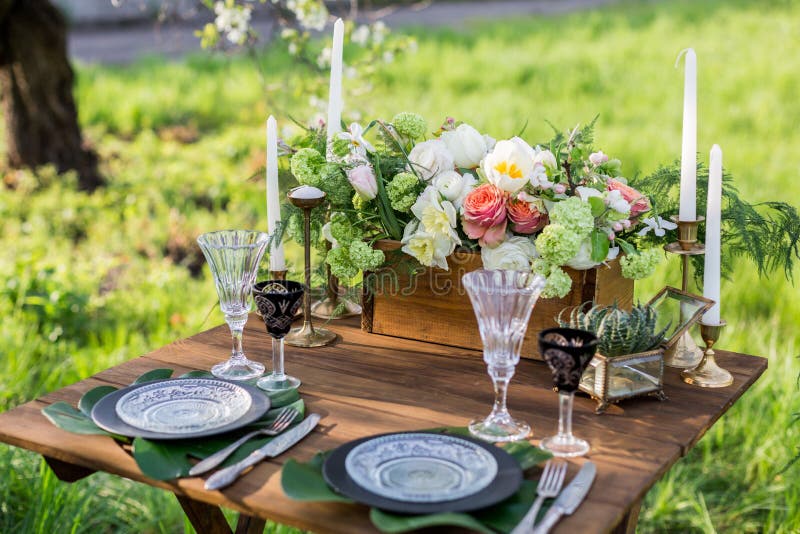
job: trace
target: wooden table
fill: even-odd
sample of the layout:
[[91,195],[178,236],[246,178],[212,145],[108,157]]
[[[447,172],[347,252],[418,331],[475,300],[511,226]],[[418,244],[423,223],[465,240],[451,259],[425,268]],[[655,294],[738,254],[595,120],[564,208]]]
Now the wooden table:
[[[224,491],[205,491],[202,478],[187,478],[169,482],[153,481],[142,474],[130,454],[109,437],[77,435],[53,427],[39,411],[56,400],[75,404],[83,393],[98,385],[126,386],[148,369],[174,367],[177,375],[193,369],[208,369],[229,354],[230,335],[225,325],[166,346],[0,415],[0,441],[41,453],[61,480],[74,481],[100,470],[172,491],[199,533],[230,532],[217,504],[243,512],[236,532],[261,532],[265,518],[317,532],[374,532],[365,507],[358,505],[298,502],[288,499],[280,489],[280,468],[289,456],[305,462],[317,451],[330,449],[355,438],[385,432],[423,429],[441,425],[464,426],[472,417],[488,415],[493,399],[492,386],[479,352],[364,333],[350,320],[327,325],[342,336],[335,345],[317,349],[286,348],[287,370],[303,379],[302,392],[309,410],[323,415],[319,427],[290,451],[276,459],[262,463]],[[665,391],[671,400],[665,402],[649,399],[627,401],[599,416],[594,414],[595,402],[585,397],[576,397],[573,420],[576,434],[589,440],[592,448],[588,458],[597,464],[598,476],[583,506],[558,524],[556,532],[583,532],[632,531],[643,496],[702,436],[758,378],[767,367],[766,359],[718,350],[718,361],[734,374],[734,385],[721,389],[703,389],[682,383],[675,369],[666,369]],[[510,412],[532,424],[534,442],[556,431],[558,397],[551,388],[549,372],[542,362],[522,361],[508,391]],[[271,344],[258,317],[252,315],[243,339],[248,356],[268,362]],[[569,479],[585,459],[571,461]]]

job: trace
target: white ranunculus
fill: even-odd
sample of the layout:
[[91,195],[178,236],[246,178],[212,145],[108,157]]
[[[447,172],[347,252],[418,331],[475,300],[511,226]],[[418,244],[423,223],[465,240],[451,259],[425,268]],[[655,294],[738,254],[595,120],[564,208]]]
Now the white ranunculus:
[[461,124],[454,130],[446,131],[441,134],[440,138],[446,145],[449,151],[453,156],[454,162],[457,167],[467,169],[476,168],[488,151],[484,138],[476,129],[467,124]]
[[482,168],[487,180],[499,188],[510,193],[515,193],[521,189],[529,182],[534,170],[534,164],[529,155],[519,143],[509,140],[498,141],[493,150],[483,159]]
[[416,144],[409,154],[408,159],[413,169],[424,181],[428,181],[439,173],[449,170],[453,170],[455,166],[453,156],[447,148],[447,145],[440,139],[433,139]]
[[439,174],[432,180],[432,184],[442,196],[453,204],[458,211],[462,207],[463,201],[467,194],[474,189],[477,184],[477,179],[470,173],[461,174],[455,171],[446,171]]
[[427,231],[424,227],[416,221],[412,221],[405,227],[402,242],[403,246],[401,250],[405,253],[413,257],[423,265],[430,267],[434,266],[448,271],[447,257],[453,253],[456,243],[445,236],[437,236]]
[[626,201],[622,194],[619,190],[614,190],[606,192],[605,203],[612,209],[618,212],[626,215],[630,213],[631,209],[630,202]]
[[600,264],[597,262],[593,262],[591,258],[592,248],[591,240],[587,237],[582,243],[576,255],[567,262],[566,265],[577,270],[587,270]]
[[446,236],[453,241],[460,245],[460,240],[455,229],[457,224],[457,214],[454,206],[449,200],[442,200],[439,191],[433,186],[428,186],[419,196],[414,204],[411,208],[412,212],[427,232],[435,236]]
[[549,150],[543,149],[539,146],[535,147],[535,152],[534,163],[540,163],[551,170],[555,170],[557,167],[557,162],[555,157],[553,153]]
[[533,241],[529,238],[518,236],[514,236],[507,239],[494,248],[486,247],[482,247],[481,254],[484,269],[504,269],[524,271],[530,271],[532,261],[538,257]]
[[601,197],[602,199],[603,194],[598,190],[592,187],[578,186],[575,190],[583,202],[588,202],[589,198],[594,197]]

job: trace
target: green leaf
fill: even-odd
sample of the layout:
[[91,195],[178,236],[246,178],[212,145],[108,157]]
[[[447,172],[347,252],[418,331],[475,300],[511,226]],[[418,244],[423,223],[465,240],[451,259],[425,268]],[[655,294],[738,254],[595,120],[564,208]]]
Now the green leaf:
[[552,454],[541,449],[533,445],[526,441],[507,443],[503,449],[516,459],[524,471],[540,464],[551,458]]
[[162,368],[160,369],[154,369],[143,374],[136,379],[133,383],[133,385],[141,384],[147,382],[157,380],[170,378],[175,370]]
[[296,402],[301,397],[297,389],[292,389],[290,390],[273,393],[265,393],[270,399],[270,405],[271,409],[284,407]]
[[79,434],[96,435],[113,435],[95,425],[93,421],[89,417],[66,402],[61,401],[52,404],[42,409],[42,414],[53,424],[57,427],[67,431]]
[[327,485],[322,474],[322,465],[328,453],[317,453],[310,463],[301,463],[291,459],[286,462],[281,472],[281,485],[284,492],[289,498],[302,501],[345,502],[352,502],[352,501],[336,493]]
[[598,197],[589,197],[588,202],[591,208],[593,218],[594,217],[599,217],[603,214],[606,209],[605,204],[602,198]]
[[615,244],[619,245],[622,249],[625,254],[628,255],[638,254],[639,253],[633,245],[622,239],[615,239]]
[[78,404],[78,408],[85,416],[90,417],[92,409],[102,398],[111,393],[117,391],[117,388],[110,386],[99,386],[89,391],[82,396]]
[[170,480],[187,475],[191,465],[188,461],[186,453],[187,448],[179,443],[153,441],[141,438],[135,438],[133,444],[133,453],[135,461],[144,475],[156,480]]
[[608,254],[610,246],[610,242],[607,235],[602,230],[594,229],[591,234],[591,245],[592,243],[591,260],[594,262],[601,262],[605,260]]
[[433,526],[456,526],[487,534],[494,534],[492,530],[470,515],[463,513],[445,513],[425,515],[403,515],[391,514],[372,507],[370,511],[370,518],[374,526],[383,532],[392,533],[400,533]]

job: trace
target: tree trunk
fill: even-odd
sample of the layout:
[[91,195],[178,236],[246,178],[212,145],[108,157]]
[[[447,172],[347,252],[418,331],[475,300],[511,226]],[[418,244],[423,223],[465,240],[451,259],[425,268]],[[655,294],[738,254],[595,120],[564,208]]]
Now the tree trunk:
[[105,183],[97,168],[98,158],[92,149],[84,145],[72,91],[74,75],[67,56],[66,37],[67,26],[63,15],[47,0],[0,0],[0,95],[6,124],[9,166],[15,168],[54,164],[59,172],[77,171],[80,188],[90,191]]

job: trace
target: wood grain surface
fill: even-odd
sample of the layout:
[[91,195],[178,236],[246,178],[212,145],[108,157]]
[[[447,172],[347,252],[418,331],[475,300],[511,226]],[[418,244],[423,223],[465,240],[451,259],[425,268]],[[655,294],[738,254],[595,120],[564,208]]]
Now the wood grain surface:
[[[465,426],[471,418],[487,416],[493,400],[492,388],[480,352],[361,332],[357,318],[325,324],[340,335],[335,345],[316,349],[286,347],[286,370],[304,380],[301,391],[310,411],[323,416],[317,429],[283,456],[262,463],[222,492],[203,490],[203,478],[186,478],[171,482],[153,481],[142,474],[127,450],[108,437],[76,435],[54,427],[39,411],[56,400],[76,404],[83,393],[99,385],[126,386],[147,370],[163,367],[175,368],[176,375],[195,369],[206,369],[229,356],[230,336],[224,325],[167,346],[0,414],[0,441],[43,454],[59,466],[64,463],[122,476],[174,492],[186,509],[196,509],[185,498],[238,510],[255,517],[273,520],[322,533],[374,532],[366,507],[358,505],[298,502],[288,499],[280,490],[280,468],[289,457],[306,462],[318,451],[331,449],[353,439],[384,432],[421,429],[445,425]],[[719,350],[717,361],[734,374],[734,385],[721,389],[704,389],[684,384],[675,369],[666,369],[665,391],[671,400],[662,403],[654,399],[631,400],[609,408],[605,415],[594,415],[595,402],[584,396],[575,397],[574,432],[592,445],[588,458],[597,464],[598,476],[586,500],[574,515],[562,519],[554,532],[607,532],[617,526],[657,480],[700,439],[707,429],[745,392],[766,369],[766,359]],[[537,361],[521,361],[508,392],[511,414],[531,423],[534,443],[556,431],[558,398],[552,390],[547,366]],[[248,356],[269,365],[271,344],[258,317],[252,314],[244,334],[244,346]],[[585,459],[572,460],[568,477],[573,476]],[[535,468],[527,476],[539,476]]]

